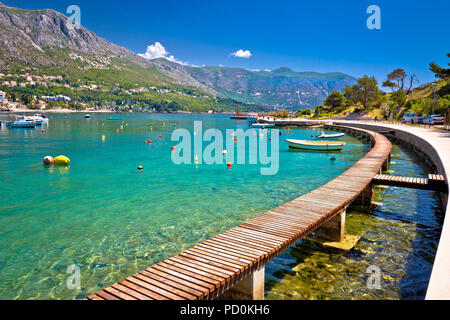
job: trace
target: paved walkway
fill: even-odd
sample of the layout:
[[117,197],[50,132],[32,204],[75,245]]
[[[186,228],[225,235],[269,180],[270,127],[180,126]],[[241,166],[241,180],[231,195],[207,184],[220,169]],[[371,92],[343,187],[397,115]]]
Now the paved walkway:
[[[429,300],[440,299],[450,299],[450,201],[447,202],[446,213],[440,241],[433,268],[426,297]],[[422,127],[406,125],[399,125],[379,123],[355,121],[337,121],[340,123],[365,125],[370,126],[370,130],[376,131],[375,126],[403,131],[428,142],[431,147],[436,151],[442,163],[444,172],[438,172],[446,175],[448,182],[450,177],[450,131],[443,131]]]

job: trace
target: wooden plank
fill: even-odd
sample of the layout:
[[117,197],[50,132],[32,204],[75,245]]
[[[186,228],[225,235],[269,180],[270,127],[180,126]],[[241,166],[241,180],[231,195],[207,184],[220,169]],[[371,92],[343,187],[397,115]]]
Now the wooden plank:
[[131,283],[139,286],[142,287],[141,291],[146,295],[154,299],[161,300],[167,300],[174,299],[175,297],[171,292],[163,290],[157,286],[154,285],[148,281],[148,278],[139,273],[138,273],[126,279],[127,281]]
[[[166,284],[174,288],[180,289],[180,291],[183,291],[202,299],[210,293],[209,289],[205,287],[188,281],[165,272],[159,270],[155,268],[151,268],[149,272],[148,269],[142,271],[139,273],[149,278],[153,279],[161,283],[161,282]],[[181,292],[179,296],[184,296]]]
[[[113,288],[120,291],[125,293],[139,300],[155,300],[139,292],[141,288],[132,284],[125,280],[111,286]],[[130,284],[127,287],[126,284]]]
[[120,299],[125,300],[138,300],[138,299],[131,295],[125,293],[116,289],[111,286],[112,287],[105,288],[104,291],[117,297]]
[[225,251],[233,254],[239,257],[242,257],[250,260],[259,259],[267,254],[267,251],[261,252],[262,253],[258,253],[251,251],[250,251],[246,248],[238,247],[233,244],[230,243],[225,241],[220,241],[220,239],[214,239],[214,241],[212,241],[208,242],[208,248],[220,250],[224,250]]
[[100,291],[95,294],[105,300],[121,300],[121,299],[113,295],[108,293],[103,290]]
[[157,265],[171,270],[190,277],[194,279],[197,279],[210,284],[217,288],[219,287],[221,282],[224,282],[224,279],[222,279],[213,275],[205,273],[200,272],[202,271],[193,272],[186,269],[188,268],[181,267],[178,265],[170,263],[166,260],[166,261],[158,263]]
[[223,277],[232,277],[236,276],[236,272],[230,271],[221,267],[219,267],[209,264],[200,262],[198,260],[183,256],[178,255],[169,259],[175,261],[182,263],[185,263],[189,265],[192,265],[199,268],[205,268],[209,270],[211,270],[217,274]]
[[174,276],[188,281],[193,283],[194,284],[204,287],[208,289],[210,293],[214,291],[216,287],[216,283],[210,283],[212,282],[209,278],[208,280],[210,281],[205,281],[196,277],[194,277],[182,271],[181,272],[175,268],[170,268],[163,264],[162,265],[158,264],[151,267],[159,270]]
[[242,265],[247,265],[255,263],[256,259],[253,260],[245,257],[241,257],[233,254],[230,252],[223,249],[217,249],[213,247],[203,246],[199,245],[193,248],[194,249],[201,251],[206,252],[223,257],[238,264],[238,263]]
[[165,260],[164,263],[190,272],[193,274],[197,274],[205,278],[205,279],[208,278],[217,282],[224,284],[227,280],[229,278],[228,275],[219,275],[214,271],[209,269],[197,267],[176,261],[171,258]]
[[193,249],[184,252],[181,254],[186,254],[190,256],[195,256],[213,262],[211,263],[216,263],[224,267],[231,267],[237,269],[236,273],[240,273],[245,272],[248,268],[250,266],[236,263],[235,262],[220,256],[215,255],[195,250],[195,248],[191,248]]
[[180,290],[180,285],[177,283],[169,279],[161,277],[154,273],[149,272],[144,270],[140,273],[135,275],[129,279],[130,284],[126,286],[133,285],[137,285],[143,288],[143,293],[150,296],[154,298],[156,293],[156,295],[164,297],[164,299],[169,299],[184,300],[188,299],[192,300],[196,300],[198,296],[203,294],[203,291],[194,290],[187,286],[183,287],[183,290]]

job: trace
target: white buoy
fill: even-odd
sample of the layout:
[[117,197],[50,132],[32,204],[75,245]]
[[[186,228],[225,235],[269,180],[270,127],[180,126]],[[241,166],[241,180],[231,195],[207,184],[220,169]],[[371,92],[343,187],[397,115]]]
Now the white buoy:
[[196,154],[194,158],[195,163],[198,163],[199,161],[198,157]]
[[223,156],[227,155],[227,151],[225,149],[222,153],[222,155],[225,155]]

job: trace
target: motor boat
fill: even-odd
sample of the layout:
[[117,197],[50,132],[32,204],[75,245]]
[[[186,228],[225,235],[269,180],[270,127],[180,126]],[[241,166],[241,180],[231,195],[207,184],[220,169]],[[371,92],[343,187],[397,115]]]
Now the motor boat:
[[258,119],[258,114],[256,113],[249,113],[248,116],[248,122],[251,123],[256,123]]
[[295,149],[301,149],[319,151],[338,151],[342,150],[345,146],[345,142],[323,141],[312,141],[300,140],[286,139],[287,143],[288,143],[290,148]]
[[44,121],[49,120],[43,115],[39,114],[35,114],[35,115],[27,117],[26,118],[31,120],[35,121],[35,122],[37,126],[41,126],[42,125]]
[[21,117],[16,117],[16,120],[14,121],[7,122],[6,125],[11,128],[35,128],[36,126],[36,122],[32,119],[28,117],[20,116]]

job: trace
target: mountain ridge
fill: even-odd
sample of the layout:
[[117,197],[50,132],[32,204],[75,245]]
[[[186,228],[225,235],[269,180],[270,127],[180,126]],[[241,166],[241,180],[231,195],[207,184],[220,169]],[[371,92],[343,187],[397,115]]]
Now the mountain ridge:
[[248,103],[296,107],[308,107],[321,103],[332,90],[342,91],[346,85],[356,83],[356,78],[339,72],[322,73],[312,72],[297,72],[287,67],[281,67],[271,71],[255,71],[238,68],[214,66],[206,66],[198,67],[175,63],[164,58],[148,60],[125,48],[112,43],[82,26],[75,29],[70,27],[69,17],[52,9],[31,10],[8,7],[0,2],[0,70],[20,69],[25,67],[38,69],[48,73],[56,72],[63,73],[75,79],[89,77],[94,73],[96,78],[102,78],[112,82],[124,82],[130,85],[163,86],[172,85],[194,88],[214,97],[229,98]]

